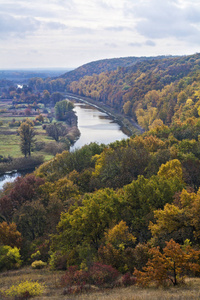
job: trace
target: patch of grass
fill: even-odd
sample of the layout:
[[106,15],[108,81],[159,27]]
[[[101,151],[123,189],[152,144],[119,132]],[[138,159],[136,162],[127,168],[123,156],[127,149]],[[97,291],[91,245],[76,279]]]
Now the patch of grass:
[[22,155],[20,149],[20,141],[19,136],[15,135],[4,134],[0,134],[0,155],[6,156],[18,157]]
[[63,289],[60,285],[60,280],[65,272],[63,271],[51,271],[47,269],[34,270],[30,267],[26,267],[19,270],[11,271],[0,273],[0,289],[4,290],[9,288],[13,285],[18,284],[19,282],[28,280],[37,281],[42,284],[46,286],[45,290],[42,296],[33,297],[36,300],[40,299],[45,300],[49,299],[56,300],[64,299],[95,300],[161,300],[189,300],[187,299],[195,300],[200,299],[200,278],[190,278],[186,279],[186,284],[178,287],[171,287],[167,289],[163,288],[155,289],[157,288],[141,288],[136,286],[132,286],[125,288],[102,289],[98,289],[88,293],[79,294],[75,295],[63,295]]

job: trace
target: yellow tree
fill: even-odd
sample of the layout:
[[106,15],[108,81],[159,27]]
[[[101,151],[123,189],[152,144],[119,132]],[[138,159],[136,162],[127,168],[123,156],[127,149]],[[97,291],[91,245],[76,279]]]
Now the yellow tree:
[[148,253],[152,256],[148,261],[146,266],[143,269],[143,271],[139,271],[136,269],[133,274],[137,277],[137,284],[143,286],[148,286],[150,282],[154,282],[157,286],[166,284],[167,282],[171,282],[174,286],[178,284],[178,278],[181,282],[183,280],[183,276],[189,271],[194,272],[200,271],[200,265],[197,263],[200,255],[200,251],[195,250],[189,245],[182,247],[172,239],[168,242],[166,242],[166,246],[163,250],[163,252],[160,251],[159,247],[150,249]]
[[135,244],[136,239],[129,231],[128,227],[124,221],[120,221],[119,223],[112,228],[105,232],[105,245],[100,247],[98,253],[99,258],[103,263],[111,265],[121,271],[123,271],[127,269],[126,262],[125,264],[126,259],[125,250],[128,246],[133,246],[134,242]]
[[21,234],[17,229],[17,227],[15,223],[12,223],[8,224],[7,222],[3,222],[1,223],[0,224],[0,246],[3,245],[11,246],[12,247],[16,247],[20,248],[21,247],[22,239]]
[[165,164],[162,164],[159,170],[158,175],[158,176],[163,177],[165,177],[167,179],[177,177],[180,179],[182,179],[183,173],[181,164],[179,160],[178,159],[174,159],[174,160],[169,161]]

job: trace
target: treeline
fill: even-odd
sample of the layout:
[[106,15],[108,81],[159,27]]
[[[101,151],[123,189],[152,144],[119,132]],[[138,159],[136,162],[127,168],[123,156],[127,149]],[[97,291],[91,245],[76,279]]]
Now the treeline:
[[[81,78],[85,76],[91,76],[94,74],[99,74],[105,72],[109,72],[115,70],[119,67],[126,67],[135,65],[138,62],[143,61],[147,61],[153,59],[153,57],[123,57],[119,58],[105,59],[88,63],[81,66],[76,69],[66,73],[60,77],[65,79],[67,83],[68,84]],[[156,59],[161,59],[165,57],[166,56],[157,56]]]
[[126,67],[120,67],[116,70],[109,72],[105,72],[98,75],[86,76],[77,81],[72,82],[68,88],[71,92],[93,98],[98,101],[103,102],[115,109],[136,120],[146,131],[155,119],[161,119],[165,125],[169,125],[179,120],[183,122],[189,117],[198,117],[199,95],[198,97],[199,87],[199,62],[200,55],[196,54],[191,56],[175,57],[159,59],[154,59],[138,62],[132,66]]

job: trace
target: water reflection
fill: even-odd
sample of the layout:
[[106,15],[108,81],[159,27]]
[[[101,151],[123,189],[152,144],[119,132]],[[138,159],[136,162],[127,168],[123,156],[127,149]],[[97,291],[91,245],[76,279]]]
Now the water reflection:
[[3,188],[3,185],[9,182],[13,182],[18,176],[21,176],[21,174],[17,172],[15,173],[11,173],[5,174],[1,176],[0,177],[0,190],[4,189]]
[[75,103],[74,111],[76,112],[78,119],[78,127],[81,133],[79,140],[70,148],[71,152],[77,148],[81,148],[84,145],[93,142],[108,144],[117,140],[121,140],[128,137],[127,135],[123,133],[121,129],[119,124],[117,123],[110,117],[105,113],[100,111],[94,107],[84,103]]

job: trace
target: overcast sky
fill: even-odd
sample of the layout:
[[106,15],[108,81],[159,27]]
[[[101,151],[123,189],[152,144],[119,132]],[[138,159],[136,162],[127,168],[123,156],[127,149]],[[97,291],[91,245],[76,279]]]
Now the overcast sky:
[[0,69],[19,68],[53,68],[57,67],[74,68],[88,62],[105,58],[132,56],[144,56],[193,54],[200,51],[200,0],[194,0],[0,0]]

